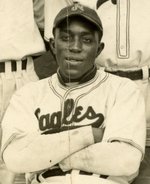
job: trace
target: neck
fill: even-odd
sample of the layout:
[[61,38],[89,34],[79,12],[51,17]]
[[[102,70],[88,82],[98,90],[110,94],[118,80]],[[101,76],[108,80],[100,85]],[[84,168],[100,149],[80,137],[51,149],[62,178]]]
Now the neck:
[[72,79],[65,77],[61,74],[60,70],[58,69],[57,73],[59,81],[60,81],[60,83],[66,86],[67,82],[68,83],[72,84],[70,83],[76,83],[81,84],[86,82],[92,79],[92,77],[93,79],[95,75],[97,70],[96,66],[94,64],[93,68],[88,71],[81,77],[77,79]]

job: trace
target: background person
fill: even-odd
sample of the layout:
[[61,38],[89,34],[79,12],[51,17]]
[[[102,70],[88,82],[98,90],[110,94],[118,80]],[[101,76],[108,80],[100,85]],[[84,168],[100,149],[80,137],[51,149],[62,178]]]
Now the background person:
[[[24,1],[20,0],[1,0],[0,5],[0,20],[1,24],[0,35],[0,48],[1,52],[0,57],[0,133],[1,131],[1,122],[6,109],[9,103],[10,98],[15,91],[30,81],[35,81],[39,79],[36,73],[35,73],[33,60],[42,55],[46,51],[44,42],[39,30],[39,29],[44,31],[44,0],[28,0]],[[14,173],[7,170],[0,160],[0,184],[12,184],[15,178]],[[0,134],[0,143],[1,141],[1,132]]]

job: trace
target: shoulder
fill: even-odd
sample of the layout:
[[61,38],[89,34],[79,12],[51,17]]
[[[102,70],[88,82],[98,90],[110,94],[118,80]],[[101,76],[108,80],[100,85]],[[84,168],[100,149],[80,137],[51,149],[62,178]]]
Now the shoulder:
[[109,73],[104,71],[104,70],[99,69],[98,72],[101,79],[102,80],[106,79],[105,80],[104,85],[112,91],[115,90],[115,91],[122,90],[133,91],[137,90],[138,91],[140,90],[137,84],[133,81],[129,79],[124,77],[120,77]]
[[30,98],[34,97],[37,97],[39,94],[44,93],[48,90],[49,87],[48,82],[50,79],[51,78],[46,78],[38,81],[32,82],[30,82],[26,84],[14,93],[13,97],[27,98],[32,97]]

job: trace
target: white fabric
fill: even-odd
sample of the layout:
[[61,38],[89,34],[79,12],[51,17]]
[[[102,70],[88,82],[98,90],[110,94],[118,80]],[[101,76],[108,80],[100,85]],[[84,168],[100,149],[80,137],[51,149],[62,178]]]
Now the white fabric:
[[40,53],[45,51],[45,46],[37,26],[34,19],[33,5],[33,1],[31,0],[24,0],[26,1],[18,0],[1,0],[0,5],[0,21],[1,25],[0,34],[0,48],[1,52],[0,57],[0,62],[4,60],[18,60],[24,57],[24,56],[41,54]]
[[[5,73],[0,73],[0,147],[1,145],[1,135],[2,137],[1,128],[1,124],[2,118],[5,112],[11,98],[14,92],[20,88],[27,83],[31,81],[37,81],[38,79],[38,78],[34,70],[33,61],[31,57],[28,57],[27,60],[27,66],[26,70],[21,70],[21,61],[16,61],[17,63],[17,70],[16,72],[12,72],[11,69],[11,62],[6,60],[5,63]],[[3,164],[2,163],[0,159],[0,183],[7,183],[12,184],[14,180],[15,176],[14,173],[11,172],[7,170],[5,165]]]
[[49,41],[49,38],[52,37],[52,29],[54,20],[58,12],[64,7],[70,4],[72,4],[73,0],[58,0],[60,1],[56,0],[45,0],[45,7],[44,16],[45,20],[44,27],[44,37],[46,41]]
[[[40,183],[43,184],[82,184],[84,183],[89,184],[93,183],[94,184],[128,184],[126,183],[120,183],[109,180],[104,179],[92,176],[88,176],[76,174],[69,174],[65,176],[53,177],[45,179],[42,180],[44,181]],[[39,184],[36,179],[32,181],[31,184]]]
[[[31,172],[44,169],[52,166],[61,161],[71,154],[72,155],[79,151],[88,146],[83,155],[85,162],[78,160],[73,159],[73,164],[83,164],[86,170],[91,168],[99,173],[106,174],[125,175],[126,172],[129,175],[139,168],[140,161],[128,168],[122,166],[127,158],[126,151],[132,152],[134,156],[134,159],[141,158],[141,154],[144,154],[145,142],[145,116],[143,99],[136,85],[131,81],[127,79],[122,79],[113,75],[109,75],[102,71],[98,71],[95,77],[90,81],[76,87],[66,88],[59,83],[56,74],[49,78],[40,81],[36,83],[32,83],[27,85],[17,92],[12,99],[3,120],[3,149],[4,159],[7,163],[7,166],[15,171],[26,172]],[[105,127],[104,137],[102,143],[97,144],[93,144],[92,133],[89,124],[94,126]],[[52,131],[54,128],[78,126],[79,125],[84,127],[73,130],[44,135],[40,134],[48,130]],[[69,115],[65,118],[65,113],[67,110],[67,99],[72,99],[73,107]],[[114,158],[114,152],[115,153],[118,164],[116,168],[116,162]],[[11,154],[11,159],[6,156]],[[64,123],[61,122],[64,116]],[[115,164],[111,164],[114,159]],[[112,144],[111,141],[117,141]]]
[[117,69],[128,69],[139,68],[150,63],[150,56],[149,52],[150,48],[149,34],[150,30],[150,24],[148,23],[150,20],[150,14],[149,10],[150,6],[150,1],[144,0],[117,0],[117,5],[113,5],[110,1],[105,2],[97,11],[102,21],[104,29],[104,35],[102,40],[105,44],[105,48],[99,57],[99,64],[114,70]]
[[[102,21],[104,30],[104,35],[102,40],[105,44],[105,48],[101,54],[97,59],[97,64],[101,66],[106,68],[111,71],[116,70],[135,70],[147,67],[149,68],[150,62],[150,39],[149,35],[150,29],[150,10],[149,12],[150,6],[150,1],[146,0],[117,0],[117,5],[113,5],[110,0],[106,2],[98,9],[98,13]],[[147,128],[150,129],[150,82],[148,77],[146,80],[147,74],[147,70],[144,70],[144,80],[139,80],[135,81],[139,86],[144,96],[146,105]],[[146,144],[150,145],[150,141]],[[127,16],[123,18],[124,15],[128,15]],[[123,30],[122,26],[125,26]],[[150,140],[150,138],[147,139]]]
[[148,80],[149,78],[149,67],[147,66],[143,66],[142,69],[143,76],[143,80]]
[[44,14],[45,0],[33,0],[33,5],[34,17],[36,22],[38,26],[41,30],[44,30]]
[[27,83],[31,81],[36,81],[38,80],[38,76],[36,74],[34,70],[33,60],[32,57],[28,57],[27,60],[27,66],[26,70],[21,70],[21,61],[16,61],[17,63],[17,70],[16,72],[12,72],[11,69],[11,62],[9,61],[5,61],[5,73],[0,73],[0,122],[1,120],[3,115],[8,105],[12,95],[13,95],[13,93]]
[[[39,32],[38,27],[43,28],[44,20],[44,0],[24,0],[26,1],[18,0],[0,0],[0,26],[1,24],[0,33],[0,52],[1,50],[0,58],[0,62],[5,62],[5,73],[0,73],[0,143],[1,141],[1,121],[4,113],[9,103],[10,98],[15,91],[25,84],[30,81],[34,81],[39,80],[34,70],[32,58],[29,58],[28,55],[38,55],[45,51],[45,48],[43,40]],[[12,184],[14,179],[14,173],[9,172],[5,167],[0,160],[0,183],[7,183]],[[25,57],[28,57],[28,62],[27,65],[27,70],[21,70],[21,62],[20,60]],[[10,60],[15,60],[17,63],[17,72],[11,72],[11,64]]]

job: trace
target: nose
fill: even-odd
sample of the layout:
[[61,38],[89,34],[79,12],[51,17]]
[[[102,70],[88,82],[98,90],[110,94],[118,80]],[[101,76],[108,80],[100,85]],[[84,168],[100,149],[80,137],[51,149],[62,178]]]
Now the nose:
[[72,52],[78,53],[82,51],[82,44],[79,38],[77,37],[76,37],[70,42],[69,46],[69,50]]

